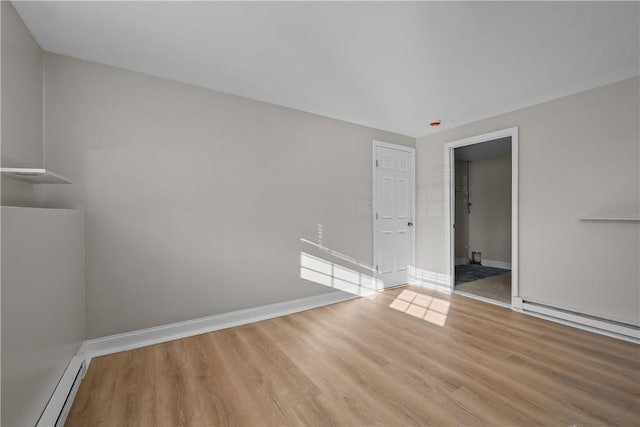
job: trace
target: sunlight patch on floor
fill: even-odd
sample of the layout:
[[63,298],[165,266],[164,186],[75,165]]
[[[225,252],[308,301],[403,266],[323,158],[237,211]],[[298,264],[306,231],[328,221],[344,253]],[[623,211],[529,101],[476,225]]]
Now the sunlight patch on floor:
[[406,289],[405,289],[392,301],[389,307],[396,310],[439,326],[444,326],[447,318],[451,303],[449,301]]

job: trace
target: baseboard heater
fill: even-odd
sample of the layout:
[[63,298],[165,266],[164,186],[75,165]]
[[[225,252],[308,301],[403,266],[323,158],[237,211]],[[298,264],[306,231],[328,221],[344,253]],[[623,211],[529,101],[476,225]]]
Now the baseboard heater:
[[522,299],[521,309],[526,312],[556,319],[575,326],[612,336],[628,340],[631,339],[636,342],[640,342],[640,327],[589,315],[546,305]]
[[74,356],[68,365],[45,409],[35,427],[60,427],[64,426],[66,419],[84,376],[86,363],[84,356]]

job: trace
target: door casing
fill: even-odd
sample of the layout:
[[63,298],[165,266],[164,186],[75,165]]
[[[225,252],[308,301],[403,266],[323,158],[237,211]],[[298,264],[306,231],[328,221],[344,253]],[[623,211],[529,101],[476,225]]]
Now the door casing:
[[512,127],[445,143],[444,148],[444,186],[445,250],[448,255],[447,270],[446,274],[449,278],[449,290],[453,293],[455,284],[455,238],[453,226],[455,222],[455,207],[454,184],[455,162],[454,149],[460,147],[486,142],[506,137],[511,137],[512,187],[512,195],[511,204],[512,210],[511,217],[512,221],[511,238],[512,242],[511,257],[512,273],[511,277],[512,299],[511,308],[516,309],[521,308],[521,300],[519,294],[518,223],[518,132],[518,127]]

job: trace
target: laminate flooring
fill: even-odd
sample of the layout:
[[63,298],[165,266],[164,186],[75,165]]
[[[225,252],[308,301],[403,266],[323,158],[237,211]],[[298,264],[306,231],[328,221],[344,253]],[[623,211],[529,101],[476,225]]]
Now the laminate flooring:
[[511,305],[512,292],[511,291],[511,272],[506,273],[456,285],[455,288],[456,290],[487,298]]
[[532,425],[607,425],[640,426],[640,346],[561,325],[458,295],[445,295],[414,287],[401,287],[358,299],[282,317],[110,355],[94,358],[68,416],[66,426],[237,426],[308,425],[319,426],[474,425],[509,426]]

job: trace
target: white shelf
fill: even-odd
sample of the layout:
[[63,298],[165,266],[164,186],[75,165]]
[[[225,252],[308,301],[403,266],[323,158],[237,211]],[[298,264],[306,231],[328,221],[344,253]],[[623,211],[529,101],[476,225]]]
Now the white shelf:
[[0,168],[1,176],[13,179],[18,180],[32,184],[70,184],[73,182],[46,169],[34,168]]
[[640,221],[640,217],[631,216],[615,215],[608,215],[606,216],[589,216],[581,217],[580,220],[585,221]]

